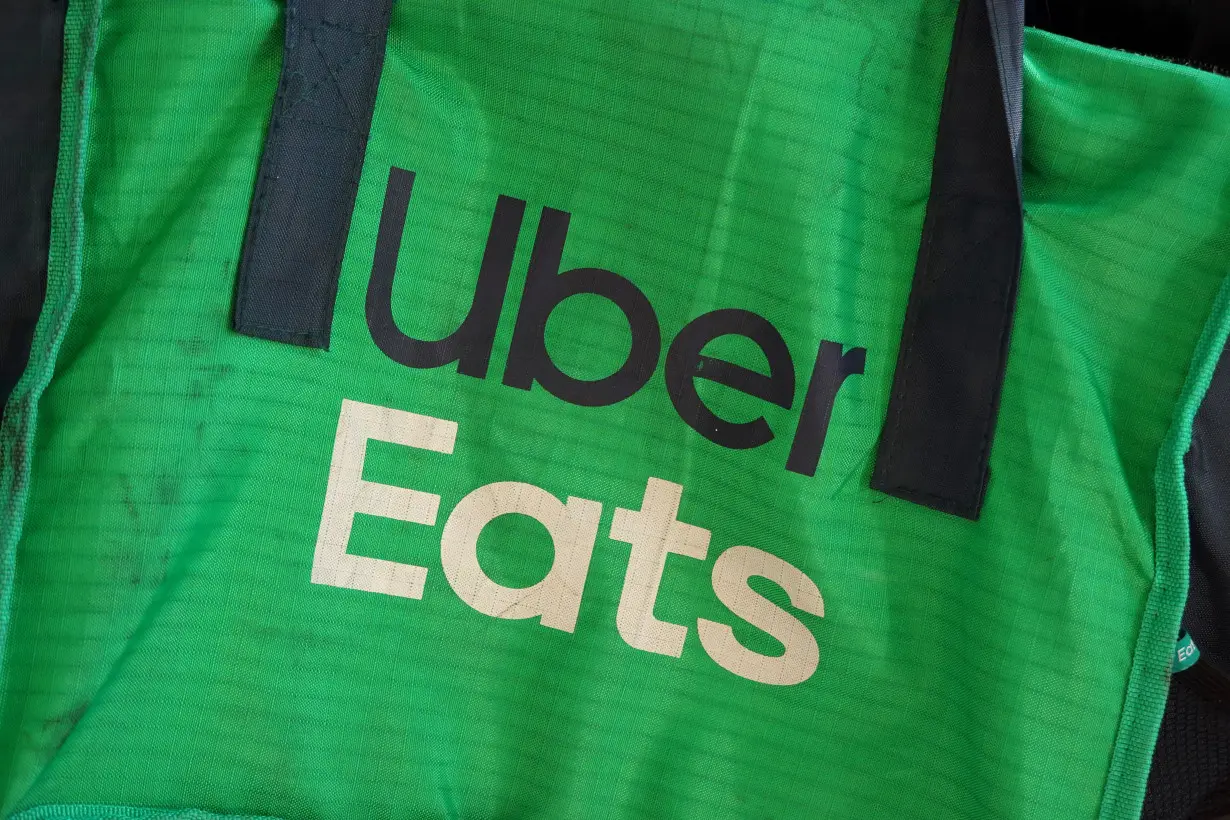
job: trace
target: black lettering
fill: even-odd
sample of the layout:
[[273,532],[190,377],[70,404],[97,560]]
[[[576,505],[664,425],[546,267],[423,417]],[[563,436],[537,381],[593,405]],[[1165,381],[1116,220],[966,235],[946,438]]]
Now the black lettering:
[[[656,315],[644,294],[630,281],[610,271],[593,268],[581,268],[559,273],[570,214],[550,208],[544,208],[533,248],[526,282],[515,326],[503,384],[528,391],[535,381],[557,398],[579,406],[604,406],[614,404],[634,394],[647,382],[656,368],[661,348],[660,329]],[[551,359],[545,344],[545,328],[551,313],[564,299],[583,293],[600,295],[618,306],[628,322],[633,342],[627,359],[615,373],[600,379],[589,381],[572,378],[560,370]]]
[[458,373],[481,379],[486,376],[500,314],[502,310],[512,263],[526,205],[524,201],[504,196],[498,197],[470,311],[457,329],[445,338],[431,342],[415,339],[404,334],[396,325],[391,306],[393,285],[414,178],[413,172],[392,166],[389,175],[366,299],[366,319],[372,338],[381,351],[395,361],[412,368],[435,368],[458,361]]
[[836,394],[848,376],[864,373],[866,349],[859,347],[852,348],[843,354],[843,344],[826,341],[822,341],[813,370],[795,436],[786,465],[787,470],[808,476],[814,476],[818,466],[830,422]]
[[[669,348],[666,359],[665,374],[668,393],[681,419],[709,440],[731,449],[748,449],[760,446],[772,440],[775,436],[763,415],[750,422],[735,423],[720,418],[704,405],[697,392],[693,379],[702,378],[717,382],[787,409],[792,406],[795,389],[795,373],[790,353],[780,334],[770,322],[754,313],[738,309],[722,309],[699,316],[683,328]],[[755,342],[767,358],[769,369],[768,376],[723,360],[702,355],[701,351],[711,341],[724,335],[741,335]]]

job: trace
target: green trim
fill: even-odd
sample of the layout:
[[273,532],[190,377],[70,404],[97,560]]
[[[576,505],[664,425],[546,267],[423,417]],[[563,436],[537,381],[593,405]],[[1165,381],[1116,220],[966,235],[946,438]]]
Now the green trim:
[[1194,418],[1211,382],[1213,372],[1230,336],[1230,278],[1222,286],[1201,339],[1179,401],[1176,419],[1162,446],[1156,475],[1157,511],[1154,584],[1150,592],[1134,656],[1126,700],[1111,761],[1100,814],[1101,820],[1137,820],[1141,814],[1149,768],[1169,689],[1171,667],[1188,585],[1190,542],[1187,498],[1184,483],[1184,456],[1190,447]]
[[75,804],[60,804],[34,807],[12,816],[9,820],[277,820],[266,816],[246,815],[222,815],[195,809],[171,809],[141,808],[111,805]]
[[[5,406],[0,428],[0,669],[5,661],[14,587],[17,546],[21,536],[27,497],[39,399],[51,379],[59,349],[73,314],[80,289],[83,239],[83,194],[90,105],[102,0],[72,0],[67,9],[62,86],[61,134],[54,189],[46,298],[36,327],[29,363]],[[6,692],[0,687],[0,710]]]

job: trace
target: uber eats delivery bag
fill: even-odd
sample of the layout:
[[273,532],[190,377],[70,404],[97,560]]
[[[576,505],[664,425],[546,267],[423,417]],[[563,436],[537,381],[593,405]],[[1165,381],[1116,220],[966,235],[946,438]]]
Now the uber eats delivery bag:
[[322,0],[69,0],[45,302],[2,421],[0,811],[22,818],[180,817],[1133,818],[1140,810],[1186,594],[1189,548],[1183,453],[1230,327],[1230,79],[1029,30],[1006,0],[617,0],[326,2]]

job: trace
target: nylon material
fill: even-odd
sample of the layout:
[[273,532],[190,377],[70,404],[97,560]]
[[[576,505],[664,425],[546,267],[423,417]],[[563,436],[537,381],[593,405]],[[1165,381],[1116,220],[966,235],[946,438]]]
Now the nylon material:
[[[1043,456],[1029,466],[1048,482],[1061,483],[1082,471],[1091,451],[1104,454],[1099,462],[1101,485],[1095,494],[1078,499],[1069,494],[1058,494],[1051,499],[1051,525],[1061,532],[1074,525],[1068,522],[1093,520],[1108,528],[1119,551],[1115,555],[1130,578],[1151,578],[1155,565],[1152,531],[1154,517],[1147,461],[1133,448],[1124,448],[1115,408],[1121,395],[1096,364],[1101,346],[1121,343],[1119,335],[1106,336],[1110,324],[1099,322],[1096,329],[1090,327],[1089,309],[1098,305],[1090,300],[1088,289],[1065,273],[1077,257],[1059,244],[1027,244],[1021,288],[1031,293],[1018,311],[1016,322],[1030,341],[1013,355],[1044,359],[1052,364],[1025,382],[1029,389],[1039,391],[1056,407],[1063,407],[1061,425],[1027,425],[1029,452]],[[1088,573],[1100,571],[1097,558],[1060,551],[1061,559],[1070,566],[1068,577],[1089,579]],[[1036,225],[1040,233],[1046,233],[1051,219],[1062,220],[1067,207],[1061,199],[1052,199],[1029,210],[1040,217]],[[1084,185],[1084,178],[1064,177],[1063,185]],[[1094,597],[1090,594],[1081,606],[1093,606]],[[1037,180],[1050,177],[1050,169]]]
[[[1175,633],[1139,635],[1141,624],[1178,618],[1179,601],[1165,597],[1150,611],[1152,468],[1223,270],[1226,217],[1211,191],[1224,176],[1223,90],[1176,69],[1029,33],[1026,271],[983,520],[974,525],[876,495],[865,486],[883,415],[930,173],[930,152],[954,11],[947,2],[897,4],[873,21],[854,5],[775,4],[776,20],[761,5],[555,2],[458,7],[398,2],[327,355],[229,333],[229,294],[280,49],[277,4],[203,3],[170,18],[131,4],[110,8],[105,22],[85,237],[85,296],[64,349],[74,355],[45,396],[5,681],[13,704],[0,722],[0,748],[19,748],[2,810],[63,803],[176,806],[271,816],[697,816],[1095,817],[1104,781],[1118,782],[1104,816],[1131,818],[1148,757],[1111,762],[1113,743],[1139,746],[1166,692],[1133,688],[1131,726],[1119,728],[1131,676],[1149,681],[1151,646],[1169,663]],[[581,406],[503,383],[543,207],[571,214],[560,269],[601,268],[634,284],[654,308],[666,350],[685,324],[707,311],[736,307],[766,318],[784,338],[797,380],[793,408],[755,403],[776,436],[762,447],[736,451],[711,442],[676,414],[659,363],[641,391],[611,406]],[[603,505],[574,632],[479,613],[454,591],[445,572],[441,533],[461,499],[484,484],[512,480]],[[310,583],[342,398],[457,422],[453,454],[369,442],[363,479],[440,496],[434,526],[358,515],[350,552],[428,569],[421,600]],[[498,197],[527,203],[486,378],[394,363],[375,346],[363,311],[390,166],[415,172],[392,300],[400,331],[427,343],[455,330],[469,309]],[[729,625],[742,645],[768,656],[782,648],[721,604],[711,569],[728,548],[763,549],[808,576],[824,598],[823,618],[795,608],[770,581],[751,585],[817,639],[817,669],[796,686],[758,684],[720,665],[698,639],[697,619]],[[707,558],[668,555],[653,617],[688,628],[680,658],[632,648],[616,624],[632,546],[608,537],[616,509],[641,510],[650,476],[682,487],[676,520],[711,533]],[[808,377],[823,340],[866,349],[866,371],[840,386],[815,477],[785,470]],[[628,325],[601,296],[562,302],[545,328],[547,348],[598,361]],[[503,587],[546,573],[553,552],[545,531],[512,540],[496,520],[479,538],[480,565]],[[208,168],[174,162],[176,145],[212,158]],[[768,374],[765,360],[731,360]],[[487,124],[474,142],[461,125]]]

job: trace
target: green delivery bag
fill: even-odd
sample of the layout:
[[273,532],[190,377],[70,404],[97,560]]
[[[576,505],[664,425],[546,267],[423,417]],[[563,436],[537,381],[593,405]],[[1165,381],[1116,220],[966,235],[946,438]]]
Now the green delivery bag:
[[1185,600],[1189,543],[1183,464],[1194,418],[1230,330],[1230,79],[1022,28],[1019,4],[1002,0],[507,0],[284,0],[69,0],[47,292],[28,363],[4,410],[0,449],[0,814],[25,820],[232,816],[299,818],[1138,818]]

